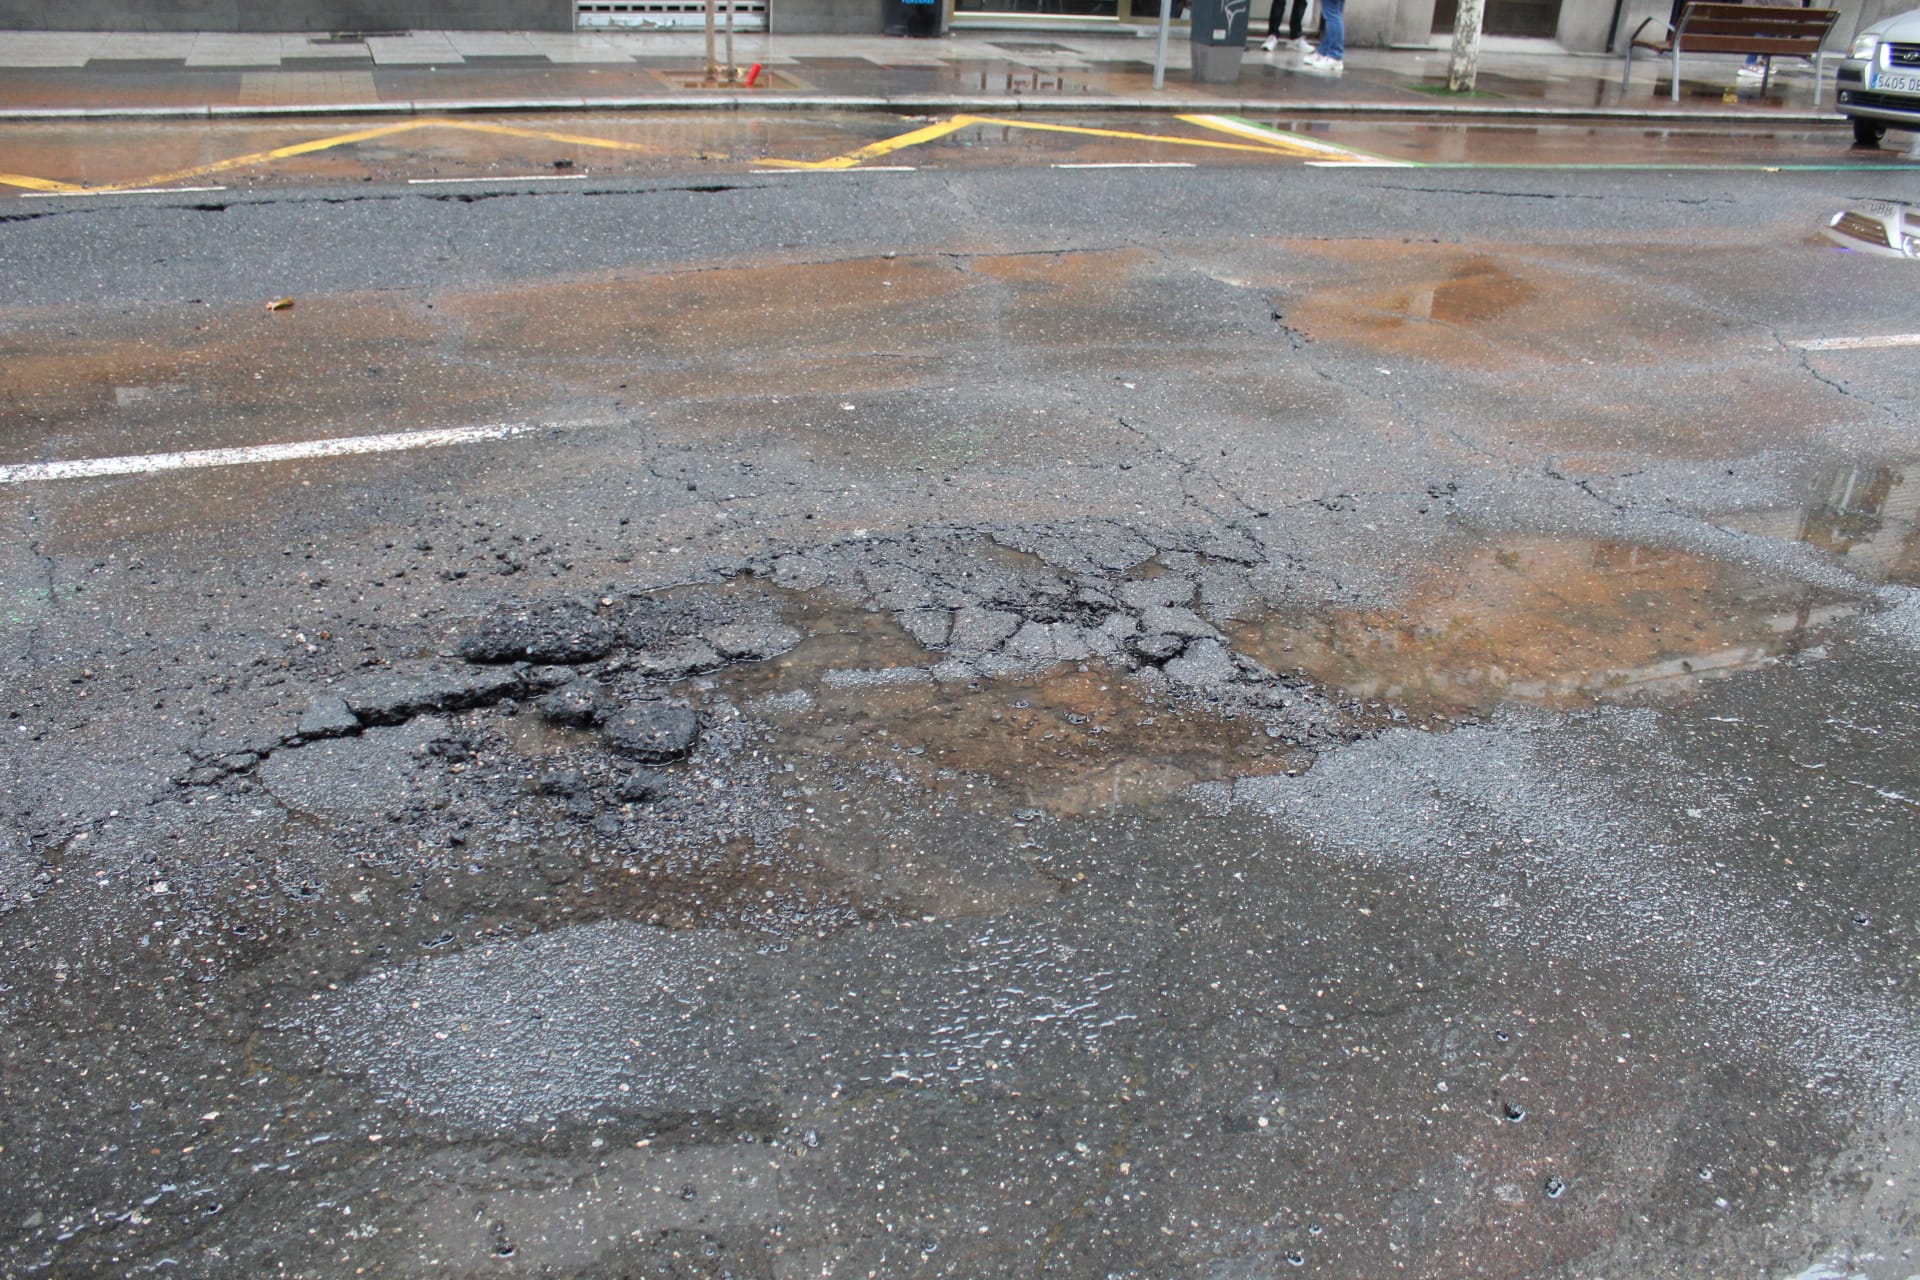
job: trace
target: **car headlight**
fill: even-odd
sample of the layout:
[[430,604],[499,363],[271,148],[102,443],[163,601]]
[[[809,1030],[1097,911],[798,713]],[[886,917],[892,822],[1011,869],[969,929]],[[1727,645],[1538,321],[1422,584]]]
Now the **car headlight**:
[[1864,34],[1855,38],[1849,48],[1848,58],[1873,61],[1879,41],[1878,35]]

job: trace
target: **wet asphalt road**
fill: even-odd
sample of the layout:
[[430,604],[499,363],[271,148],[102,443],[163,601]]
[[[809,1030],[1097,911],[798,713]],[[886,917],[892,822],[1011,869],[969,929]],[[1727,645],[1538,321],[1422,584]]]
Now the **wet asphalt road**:
[[1088,165],[1252,166],[1282,170],[1309,161],[1370,161],[1449,166],[1911,167],[1919,160],[1907,136],[1896,133],[1877,149],[1852,148],[1840,116],[1817,124],[1757,118],[1690,122],[1596,122],[1570,118],[1463,119],[1443,116],[1316,116],[1258,112],[1249,117],[1112,111],[1029,111],[930,116],[869,112],[668,111],[315,118],[11,124],[0,141],[0,198],[16,198],[29,189],[198,187],[259,192],[364,182],[463,189],[467,182],[627,183],[670,179],[731,181],[745,175],[859,153],[863,163],[955,170]]
[[435,449],[0,485],[7,715],[0,890],[0,1268],[7,1275],[1088,1276],[1870,1276],[1920,1275],[1912,1100],[1920,928],[1913,676],[1920,654],[1912,348],[1809,349],[1804,342],[1912,332],[1912,265],[1836,252],[1815,231],[1848,200],[1901,194],[1902,175],[1199,171],[821,174],[440,195],[385,187],[13,206],[1,226],[0,465],[514,422],[534,430]]

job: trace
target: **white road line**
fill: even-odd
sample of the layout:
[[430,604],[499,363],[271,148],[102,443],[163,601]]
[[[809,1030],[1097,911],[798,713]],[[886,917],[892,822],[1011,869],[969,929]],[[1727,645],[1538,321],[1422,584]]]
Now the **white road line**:
[[26,192],[19,198],[99,197],[110,196],[217,192],[226,190],[226,186],[189,186],[166,188],[146,188],[44,192]]
[[0,465],[0,484],[133,474],[411,450],[509,438],[536,432],[616,424],[617,419],[581,419],[564,421],[485,424],[451,428],[344,437],[280,444],[48,462]]
[[1810,351],[1879,349],[1912,346],[1920,346],[1920,333],[1814,339],[1791,343],[1797,348]]
[[1056,169],[1191,169],[1197,166],[1190,162],[1084,162],[1082,163],[1054,163],[1049,166]]
[[451,177],[423,179],[407,179],[408,185],[430,185],[459,183],[557,181],[585,180],[589,175],[583,174],[542,174],[536,175]]

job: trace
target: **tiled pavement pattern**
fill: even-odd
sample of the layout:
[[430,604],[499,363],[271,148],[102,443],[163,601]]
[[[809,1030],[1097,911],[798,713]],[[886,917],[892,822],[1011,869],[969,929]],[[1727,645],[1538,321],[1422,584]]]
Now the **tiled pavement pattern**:
[[250,71],[242,74],[238,97],[239,104],[280,106],[313,103],[341,104],[378,101],[378,97],[371,73],[366,71],[327,71],[285,70],[281,71]]

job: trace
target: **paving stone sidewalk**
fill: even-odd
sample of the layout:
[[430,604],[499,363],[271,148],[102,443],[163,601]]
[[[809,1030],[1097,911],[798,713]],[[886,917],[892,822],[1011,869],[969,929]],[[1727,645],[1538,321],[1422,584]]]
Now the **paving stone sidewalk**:
[[1150,27],[1105,33],[971,29],[934,40],[738,33],[733,42],[738,68],[762,67],[755,87],[706,81],[704,39],[698,31],[541,33],[424,31],[368,36],[0,32],[0,120],[82,116],[260,115],[478,110],[716,108],[1191,110],[1274,106],[1318,111],[1672,118],[1763,117],[1790,120],[1834,120],[1830,84],[1815,107],[1812,66],[1783,63],[1766,92],[1736,81],[1736,58],[1700,57],[1683,64],[1680,103],[1669,102],[1666,64],[1637,69],[1630,95],[1621,93],[1618,57],[1568,53],[1551,42],[1489,38],[1483,47],[1476,91],[1470,96],[1446,92],[1448,50],[1440,38],[1429,48],[1349,49],[1345,74],[1332,78],[1304,69],[1298,55],[1249,49],[1236,84],[1193,83],[1183,29],[1169,41],[1165,86],[1152,88],[1155,41]]

